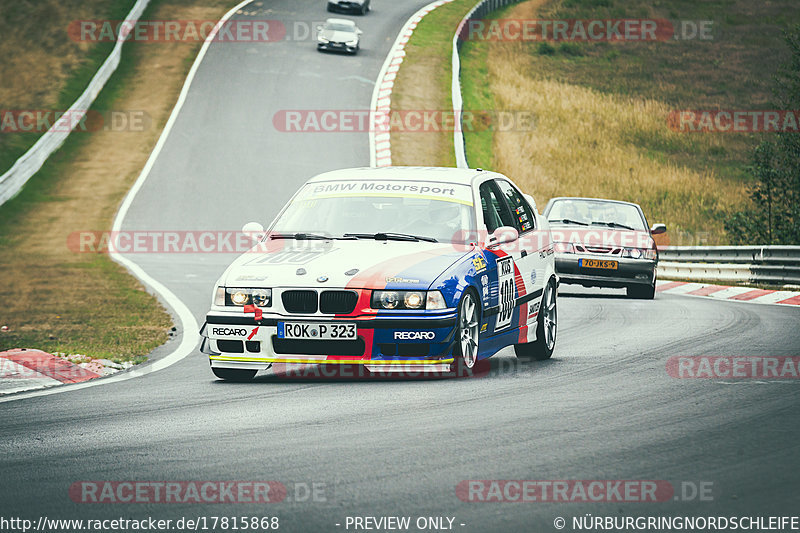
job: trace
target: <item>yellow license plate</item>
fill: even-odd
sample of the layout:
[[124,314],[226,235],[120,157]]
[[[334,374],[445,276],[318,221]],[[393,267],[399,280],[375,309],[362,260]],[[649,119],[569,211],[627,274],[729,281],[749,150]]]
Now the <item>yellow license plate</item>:
[[609,269],[618,269],[618,261],[607,260],[585,259],[580,259],[580,266],[584,268]]

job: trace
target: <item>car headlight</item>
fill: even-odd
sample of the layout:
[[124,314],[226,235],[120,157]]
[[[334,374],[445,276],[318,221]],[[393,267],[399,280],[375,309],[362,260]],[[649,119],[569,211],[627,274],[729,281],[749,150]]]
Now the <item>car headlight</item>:
[[574,246],[572,243],[566,242],[554,242],[554,251],[558,253],[575,253]]
[[642,259],[649,260],[655,260],[656,256],[656,250],[654,249],[628,248],[624,248],[622,254],[622,258]]
[[349,46],[356,46],[358,43],[358,41],[356,40],[352,40],[345,43]]
[[371,307],[375,309],[402,310],[442,309],[446,308],[444,299],[439,291],[396,291],[374,290],[372,294],[371,303]]
[[259,307],[267,307],[271,305],[271,290],[267,289],[254,289],[251,293],[251,297],[253,304]]
[[214,304],[220,306],[235,306],[239,307],[247,305],[255,305],[259,307],[271,307],[272,299],[272,293],[271,289],[257,288],[241,288],[217,287],[215,295]]

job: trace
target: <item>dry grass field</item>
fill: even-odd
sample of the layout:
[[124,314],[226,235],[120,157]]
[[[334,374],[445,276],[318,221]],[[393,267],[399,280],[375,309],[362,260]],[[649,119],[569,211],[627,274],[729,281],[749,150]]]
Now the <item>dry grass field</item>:
[[[723,244],[727,239],[722,221],[730,212],[746,207],[751,155],[762,134],[736,133],[681,133],[669,128],[667,118],[672,111],[691,109],[772,109],[773,78],[788,55],[781,30],[800,22],[800,4],[793,0],[776,0],[766,3],[743,0],[717,0],[702,2],[685,0],[529,0],[491,15],[501,19],[596,19],[647,18],[680,21],[712,21],[712,38],[647,42],[537,42],[470,40],[462,48],[462,80],[465,110],[525,112],[534,114],[533,128],[466,132],[469,166],[489,168],[507,174],[535,196],[541,207],[550,197],[578,195],[615,198],[641,203],[651,222],[667,223],[671,244]],[[396,88],[403,92],[393,103],[393,109],[420,109],[429,102],[449,106],[449,59],[451,34],[438,36],[422,22],[410,44],[425,43],[425,57],[437,56],[441,68],[428,70],[424,77],[402,65]],[[452,153],[440,147],[452,143],[451,134],[393,134],[393,151],[402,154],[402,164],[453,164]],[[451,11],[447,24],[452,28],[460,17]],[[462,16],[468,6],[458,6]]]

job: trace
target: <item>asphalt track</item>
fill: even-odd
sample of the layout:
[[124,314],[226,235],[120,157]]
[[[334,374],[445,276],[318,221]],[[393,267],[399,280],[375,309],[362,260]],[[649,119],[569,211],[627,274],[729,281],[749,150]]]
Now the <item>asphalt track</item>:
[[[798,381],[712,380],[674,379],[665,370],[667,358],[678,355],[800,355],[800,309],[659,295],[655,301],[627,301],[619,291],[563,288],[560,293],[558,344],[552,361],[519,364],[509,349],[491,359],[491,373],[481,378],[446,380],[291,380],[267,374],[246,385],[215,381],[200,351],[163,370],[126,381],[0,404],[0,515],[30,518],[170,518],[206,516],[278,516],[285,531],[344,531],[346,516],[450,516],[459,531],[555,531],[553,520],[578,516],[724,516],[797,514],[800,428]],[[367,134],[286,134],[272,129],[272,115],[280,109],[367,109],[375,77],[400,26],[424,1],[406,2],[375,0],[373,12],[357,22],[365,30],[362,53],[355,58],[317,53],[310,42],[212,45],[200,67],[183,108],[149,176],[124,219],[125,230],[236,229],[249,220],[268,222],[301,181],[320,171],[369,163]],[[563,480],[665,480],[674,484],[712,482],[711,501],[673,499],[660,503],[468,503],[456,497],[458,482],[484,479]],[[69,485],[78,481],[278,480],[290,489],[288,501],[271,504],[80,504],[70,500]],[[224,253],[127,256],[178,296],[201,323],[214,281],[232,258]],[[255,18],[314,21],[327,17],[319,1],[284,0],[264,3]],[[325,489],[314,501],[299,501],[293,491],[315,482]],[[158,351],[168,353],[177,339]]]

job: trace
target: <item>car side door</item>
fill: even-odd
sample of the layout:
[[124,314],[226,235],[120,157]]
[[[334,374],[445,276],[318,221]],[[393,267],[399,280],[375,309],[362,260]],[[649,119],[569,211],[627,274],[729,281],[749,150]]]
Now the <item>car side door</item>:
[[515,222],[515,217],[496,180],[488,180],[480,185],[479,191],[487,235],[485,253],[487,258],[489,286],[489,304],[494,312],[495,319],[490,321],[491,333],[498,333],[516,328],[527,323],[527,305],[523,314],[516,304],[518,296],[525,293],[525,286],[520,273],[526,270],[528,252],[519,248],[519,241],[501,245],[491,243],[491,235],[498,227],[505,226],[515,228],[519,232],[520,224]]
[[513,248],[514,254],[514,261],[517,268],[515,279],[518,294],[517,299],[520,308],[518,325],[522,326],[535,322],[541,293],[545,282],[545,271],[547,262],[545,250],[549,245],[547,234],[540,231],[537,213],[518,188],[507,180],[498,178],[495,181],[503,199],[507,205],[513,219],[513,226],[519,233],[519,239]]

